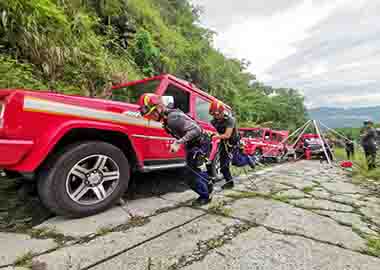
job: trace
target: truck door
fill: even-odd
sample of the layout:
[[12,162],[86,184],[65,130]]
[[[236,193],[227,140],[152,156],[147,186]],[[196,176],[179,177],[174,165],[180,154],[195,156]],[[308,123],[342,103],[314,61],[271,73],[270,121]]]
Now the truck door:
[[[150,137],[152,142],[148,145],[149,151],[149,158],[153,163],[163,165],[167,164],[171,164],[179,162],[183,162],[185,159],[185,152],[183,147],[176,153],[171,153],[169,150],[171,145],[175,139],[162,128],[151,128],[149,132]],[[174,107],[179,109],[186,113],[190,113],[190,92],[186,89],[170,81],[167,86],[162,95],[165,96],[172,96],[174,99]]]
[[281,137],[280,134],[276,133],[272,133],[272,140],[273,150],[272,154],[275,156],[279,156],[280,150],[281,146],[280,148]]
[[263,144],[264,142],[263,148],[263,152],[264,156],[270,156],[272,155],[271,150],[271,131],[269,130],[264,130],[263,137]]

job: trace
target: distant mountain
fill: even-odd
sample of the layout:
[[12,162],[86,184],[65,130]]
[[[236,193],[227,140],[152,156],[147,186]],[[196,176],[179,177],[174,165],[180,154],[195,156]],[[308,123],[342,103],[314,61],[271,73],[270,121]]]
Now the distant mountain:
[[371,119],[375,122],[380,123],[380,105],[375,107],[349,108],[348,109],[328,107],[324,107],[312,109],[308,109],[309,118],[317,120],[332,128],[355,127],[361,127],[364,120]]

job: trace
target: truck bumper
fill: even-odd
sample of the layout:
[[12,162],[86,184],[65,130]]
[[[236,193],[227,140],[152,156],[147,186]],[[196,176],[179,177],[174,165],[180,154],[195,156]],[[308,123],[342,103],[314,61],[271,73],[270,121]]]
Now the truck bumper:
[[33,141],[19,140],[12,140],[0,139],[0,167],[4,167],[11,166],[15,165],[23,159],[28,152],[29,152],[33,145]]

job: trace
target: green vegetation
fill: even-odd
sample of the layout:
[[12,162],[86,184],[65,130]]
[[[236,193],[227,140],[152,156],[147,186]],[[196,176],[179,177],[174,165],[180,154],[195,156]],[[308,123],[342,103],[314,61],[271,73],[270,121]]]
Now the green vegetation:
[[228,208],[225,207],[227,202],[225,201],[215,201],[217,202],[212,202],[212,203],[208,208],[209,212],[224,216],[230,216],[232,213],[232,209]]
[[58,245],[62,245],[69,241],[73,241],[76,240],[75,238],[70,236],[66,236],[61,233],[58,232],[54,229],[46,227],[42,227],[42,228],[35,229],[31,229],[27,232],[32,238],[41,239],[54,239],[54,240]]
[[379,238],[371,237],[367,239],[368,252],[369,254],[375,256],[380,257],[380,240]]
[[15,262],[14,261],[14,266],[19,267],[29,268],[29,270],[32,266],[33,253],[31,252],[29,252],[17,258]]
[[118,74],[122,74],[122,80],[132,80],[163,73],[170,73],[194,83],[201,88],[232,106],[240,121],[240,126],[252,126],[266,123],[275,128],[294,129],[302,124],[306,117],[302,94],[293,89],[276,89],[264,85],[256,80],[255,76],[247,71],[250,63],[239,59],[229,59],[211,46],[214,33],[199,26],[200,8],[190,5],[189,0],[80,0],[5,0],[0,2],[0,87],[42,89],[69,94],[78,94],[90,96],[103,96],[112,78]]
[[[368,168],[364,152],[363,151],[359,151],[359,149],[356,149],[356,150],[353,162],[354,162],[353,173],[354,178],[358,180],[372,179],[378,181],[380,181],[380,167],[374,170],[369,171]],[[347,158],[345,151],[343,148],[335,148],[335,154],[337,159],[340,160],[346,160]],[[376,163],[379,164],[379,162]]]
[[305,193],[309,193],[313,191],[313,187],[311,186],[307,187],[302,188],[302,191]]

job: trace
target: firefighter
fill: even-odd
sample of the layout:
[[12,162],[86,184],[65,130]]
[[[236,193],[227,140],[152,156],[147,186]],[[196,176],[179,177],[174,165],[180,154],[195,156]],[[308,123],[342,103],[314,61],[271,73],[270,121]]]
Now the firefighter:
[[371,170],[376,168],[376,155],[377,151],[376,140],[376,131],[373,126],[373,122],[370,120],[368,120],[364,122],[364,127],[363,132],[361,135],[361,142],[365,153],[368,166],[368,169]]
[[202,172],[200,168],[207,158],[211,150],[211,139],[193,119],[178,109],[170,109],[164,105],[159,95],[151,94],[143,94],[140,99],[140,112],[144,118],[161,122],[165,130],[177,140],[170,145],[170,152],[178,152],[181,145],[185,145],[187,168],[187,173],[189,176],[189,187],[198,194],[199,198],[193,202],[193,205],[203,205],[211,202],[212,183],[209,179],[207,172]]
[[224,177],[226,182],[223,186],[223,189],[233,188],[234,186],[233,178],[230,171],[230,167],[231,161],[235,160],[239,161],[243,160],[245,163],[237,165],[239,166],[243,166],[247,164],[254,168],[255,166],[255,161],[249,156],[243,154],[240,148],[240,137],[237,129],[236,122],[235,118],[227,113],[223,104],[223,103],[217,100],[213,100],[210,105],[209,109],[209,113],[214,117],[211,123],[215,128],[218,133],[212,138],[222,140],[219,146],[220,156],[220,165],[221,171]]
[[354,158],[355,153],[354,149],[355,151],[354,142],[352,141],[352,137],[350,134],[346,140],[345,138],[345,148],[348,161],[349,160],[351,160],[351,158]]

